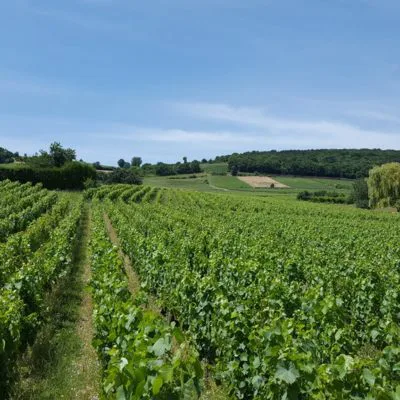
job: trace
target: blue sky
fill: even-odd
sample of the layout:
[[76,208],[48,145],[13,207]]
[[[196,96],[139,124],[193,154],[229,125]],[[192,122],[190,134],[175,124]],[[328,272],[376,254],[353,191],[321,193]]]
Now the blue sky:
[[400,2],[396,0],[82,0],[14,0],[0,2],[0,146],[16,151],[32,153],[56,140],[77,150],[79,158],[113,164],[121,157],[127,159],[137,155],[149,162],[176,161],[184,156],[193,159],[250,150],[363,147],[400,148]]

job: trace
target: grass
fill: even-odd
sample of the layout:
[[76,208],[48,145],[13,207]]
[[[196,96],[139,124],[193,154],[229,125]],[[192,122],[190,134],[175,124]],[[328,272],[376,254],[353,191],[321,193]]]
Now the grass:
[[236,176],[230,176],[210,175],[209,177],[209,181],[210,185],[212,185],[218,188],[221,188],[231,190],[254,190],[251,186],[235,177]]
[[288,186],[292,189],[313,190],[350,190],[352,186],[353,181],[346,179],[336,179],[316,177],[300,177],[278,176],[273,176],[274,179]]
[[315,177],[274,176],[273,178],[278,181],[289,186],[289,188],[282,189],[260,188],[255,189],[250,186],[236,177],[219,175],[211,175],[197,174],[195,178],[188,178],[188,176],[181,176],[163,177],[153,176],[144,178],[144,184],[153,186],[169,188],[186,189],[205,192],[225,192],[242,193],[243,195],[272,196],[284,196],[295,197],[300,191],[307,190],[311,191],[320,190],[336,191],[345,193],[350,191],[352,186],[353,181],[345,179],[335,179]]
[[226,163],[215,163],[211,164],[207,163],[202,163],[200,166],[203,171],[210,174],[214,173],[221,174],[226,174],[228,171],[228,164]]
[[[100,376],[97,358],[89,340],[89,350],[83,339],[79,328],[82,321],[82,309],[86,307],[84,299],[87,294],[85,290],[85,273],[87,269],[88,225],[88,208],[86,204],[79,230],[73,264],[69,272],[57,285],[49,295],[47,301],[46,323],[39,332],[32,346],[28,349],[19,362],[19,370],[20,380],[15,384],[13,399],[19,400],[38,399],[90,399],[95,398],[99,392]],[[86,312],[84,324],[91,323],[91,309],[88,316]],[[81,367],[83,357],[85,365],[84,371]],[[88,331],[86,326],[84,331]]]
[[27,164],[25,163],[3,163],[5,164],[0,164],[0,168],[3,169],[22,169],[27,167]]
[[216,191],[210,187],[208,181],[208,177],[203,177],[189,178],[177,178],[175,175],[172,180],[171,177],[161,177],[155,176],[153,177],[145,177],[143,182],[145,185],[161,187],[169,188],[173,188],[190,189],[198,191]]

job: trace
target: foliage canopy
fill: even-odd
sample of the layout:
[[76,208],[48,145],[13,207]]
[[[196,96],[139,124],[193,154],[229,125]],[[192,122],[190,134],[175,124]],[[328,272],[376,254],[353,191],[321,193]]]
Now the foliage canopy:
[[368,189],[371,207],[396,207],[399,212],[400,210],[400,163],[388,163],[379,167],[375,167],[370,171],[368,181]]

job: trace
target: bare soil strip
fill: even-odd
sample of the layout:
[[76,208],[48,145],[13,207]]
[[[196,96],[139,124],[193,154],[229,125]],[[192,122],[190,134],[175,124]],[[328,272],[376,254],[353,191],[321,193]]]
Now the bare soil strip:
[[219,190],[225,191],[227,192],[231,191],[229,189],[218,187],[209,183],[209,186],[214,189]]
[[237,176],[239,177],[237,178],[246,183],[254,188],[288,188],[289,186],[283,184],[267,176]]

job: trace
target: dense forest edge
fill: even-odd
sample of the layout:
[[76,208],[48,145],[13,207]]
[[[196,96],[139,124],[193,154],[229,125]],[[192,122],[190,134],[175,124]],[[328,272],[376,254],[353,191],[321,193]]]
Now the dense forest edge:
[[400,162],[400,150],[364,149],[321,149],[318,150],[256,151],[217,157],[215,161],[224,161],[228,163],[229,170],[250,173],[285,175],[310,176],[355,179],[368,176],[369,170],[376,166],[392,162]]

